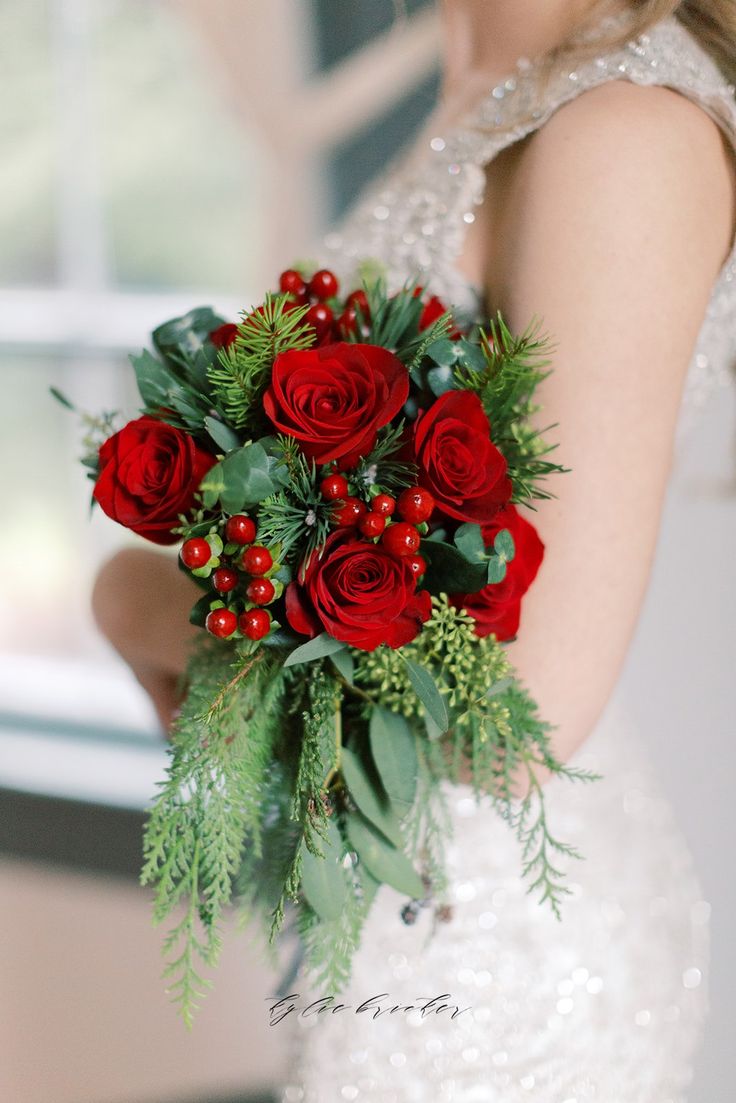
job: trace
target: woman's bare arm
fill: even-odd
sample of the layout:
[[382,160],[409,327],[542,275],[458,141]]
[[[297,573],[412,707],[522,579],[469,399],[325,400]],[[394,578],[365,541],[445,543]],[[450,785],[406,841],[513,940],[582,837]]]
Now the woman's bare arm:
[[566,760],[590,733],[614,686],[639,612],[655,548],[683,382],[712,286],[731,242],[734,206],[732,170],[718,127],[696,105],[671,90],[614,82],[584,94],[559,110],[529,142],[519,160],[496,233],[494,252],[503,256],[499,307],[513,330],[521,330],[536,313],[556,343],[553,372],[540,389],[541,424],[557,423],[558,459],[573,470],[554,479],[556,500],[541,503],[533,519],[547,548],[541,571],[524,601],[519,637],[510,647],[510,657],[548,720],[557,726],[554,743],[558,756]]

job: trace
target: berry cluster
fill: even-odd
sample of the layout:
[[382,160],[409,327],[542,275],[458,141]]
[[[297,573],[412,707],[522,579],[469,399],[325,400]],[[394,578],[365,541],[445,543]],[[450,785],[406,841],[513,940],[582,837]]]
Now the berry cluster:
[[[269,576],[275,566],[272,554],[265,546],[255,543],[256,525],[251,518],[243,514],[230,516],[225,525],[225,552],[230,558],[229,564],[222,564],[213,547],[223,543],[220,539],[193,537],[185,541],[180,552],[181,559],[186,567],[197,574],[212,567],[211,583],[217,595],[216,604],[207,615],[205,625],[210,633],[219,638],[231,638],[236,632],[255,642],[265,637],[271,629],[271,615],[264,607],[277,598],[277,587]],[[233,602],[234,608],[220,600],[226,595]]]
[[323,343],[328,340],[343,340],[351,334],[357,333],[361,322],[367,323],[370,318],[368,299],[364,290],[354,290],[347,297],[343,306],[338,299],[339,283],[334,273],[328,269],[319,269],[307,281],[297,269],[287,269],[280,274],[279,281],[279,290],[289,295],[287,302],[295,307],[310,304],[304,320],[314,327],[318,343]]
[[[404,489],[397,499],[387,493],[379,493],[372,498],[369,504],[350,493],[350,486],[344,474],[336,472],[325,477],[319,486],[324,500],[335,502],[333,521],[337,528],[357,528],[366,539],[377,540],[394,557],[404,557],[418,580],[426,573],[426,561],[418,552],[422,536],[428,531],[428,522],[435,508],[434,498],[428,490],[420,486],[414,486]],[[401,520],[394,520],[395,513]]]

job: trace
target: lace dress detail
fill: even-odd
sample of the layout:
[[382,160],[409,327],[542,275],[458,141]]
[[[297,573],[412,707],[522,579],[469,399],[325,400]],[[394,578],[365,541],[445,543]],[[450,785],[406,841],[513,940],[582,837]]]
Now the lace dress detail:
[[[338,994],[342,1011],[299,1014],[319,994],[300,973],[289,990],[299,994],[291,1017],[294,1051],[281,1103],[411,1103],[684,1103],[693,1057],[707,1011],[708,912],[690,856],[643,747],[616,693],[573,763],[602,773],[603,780],[584,786],[554,778],[546,787],[549,817],[559,837],[576,845],[586,860],[567,864],[571,894],[564,902],[561,923],[525,889],[517,846],[506,826],[486,803],[477,804],[469,787],[444,783],[454,830],[447,854],[454,917],[433,927],[429,908],[409,927],[399,917],[404,898],[382,885],[370,912],[348,990]],[[491,90],[461,122],[395,161],[324,244],[321,260],[350,283],[361,258],[376,257],[386,265],[390,285],[399,286],[419,272],[423,284],[470,320],[481,311],[481,296],[456,269],[466,229],[484,195],[484,166],[502,149],[543,124],[557,108],[586,89],[615,78],[673,87],[702,105],[736,146],[735,93],[698,42],[671,16],[634,41],[553,76],[541,99],[534,66],[520,58],[515,73]],[[726,378],[736,359],[736,243],[715,282],[689,370],[679,427],[716,382]],[[422,1013],[417,1007],[434,997],[462,1012]],[[384,1014],[357,1010],[374,996]]]

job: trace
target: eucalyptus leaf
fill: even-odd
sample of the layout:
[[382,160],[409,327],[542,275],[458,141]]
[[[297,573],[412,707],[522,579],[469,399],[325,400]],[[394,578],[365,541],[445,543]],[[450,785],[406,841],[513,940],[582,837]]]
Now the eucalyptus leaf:
[[354,679],[354,668],[355,666],[353,658],[348,649],[336,652],[331,655],[331,659],[336,669],[349,685],[353,685]]
[[496,535],[494,541],[494,550],[500,557],[508,562],[513,560],[515,552],[515,545],[512,535],[508,529],[502,529]]
[[348,888],[341,863],[345,847],[335,820],[329,819],[326,824],[326,840],[320,839],[318,844],[324,855],[320,857],[314,854],[302,843],[302,875],[301,888],[309,904],[320,917],[325,920],[339,919],[344,908]]
[[360,812],[350,812],[346,817],[346,825],[349,842],[370,874],[380,882],[387,884],[412,898],[421,899],[425,894],[423,882],[405,853],[388,842],[383,835],[370,824]]
[[347,645],[343,642],[335,639],[326,633],[322,633],[313,639],[306,642],[291,652],[284,663],[284,667],[288,667],[302,663],[312,662],[323,657],[331,655],[346,648]]
[[440,338],[429,346],[426,351],[426,355],[441,367],[451,367],[456,362],[457,356],[457,352],[456,343],[447,338]]
[[437,540],[422,540],[420,550],[428,565],[422,586],[432,594],[449,593],[474,593],[482,589],[486,583],[486,564],[473,564],[455,546]]
[[426,710],[443,733],[449,729],[449,716],[445,699],[441,694],[433,677],[427,669],[409,659],[405,659],[410,680],[415,692]]
[[433,394],[438,397],[451,390],[456,389],[456,385],[454,375],[452,368],[445,366],[437,366],[428,370],[426,374],[426,379],[427,385]]
[[188,358],[195,356],[207,339],[210,332],[224,324],[225,319],[213,311],[210,306],[195,308],[181,317],[175,318],[159,326],[153,332],[152,337],[155,348],[164,356],[173,356],[182,355]]
[[359,757],[349,747],[342,747],[340,759],[340,768],[349,792],[359,809],[372,825],[381,831],[391,843],[398,847],[403,845],[399,821],[389,799],[383,791],[378,777],[372,778]]
[[418,762],[414,735],[406,719],[397,713],[377,706],[370,713],[369,736],[372,755],[384,787],[399,815],[405,814],[413,804],[417,786]]
[[139,354],[128,357],[135,371],[138,389],[144,403],[149,407],[156,407],[170,404],[170,392],[181,388],[180,382],[167,366],[152,355],[146,349]]
[[472,523],[464,523],[459,526],[454,536],[454,544],[467,560],[480,563],[486,561],[486,554],[485,545],[480,525]]
[[494,584],[499,583],[505,579],[507,569],[505,560],[494,554],[490,558],[488,562],[487,573],[487,580],[488,584]]
[[240,447],[241,442],[237,434],[231,428],[208,414],[204,419],[204,425],[208,433],[217,446],[224,452],[228,452],[236,448]]
[[192,608],[189,615],[189,622],[193,625],[200,627],[204,627],[206,618],[210,610],[213,597],[212,591],[208,586],[209,592],[204,594],[200,597]]

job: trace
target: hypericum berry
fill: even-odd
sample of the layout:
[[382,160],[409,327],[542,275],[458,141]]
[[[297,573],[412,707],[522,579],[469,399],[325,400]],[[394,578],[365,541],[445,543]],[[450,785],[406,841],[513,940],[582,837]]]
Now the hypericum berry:
[[248,584],[246,591],[246,596],[249,601],[256,605],[265,605],[272,601],[275,595],[275,588],[270,579],[264,578],[254,578]]
[[305,321],[314,327],[318,341],[322,339],[327,333],[332,325],[334,317],[333,313],[329,306],[322,302],[318,302],[309,308],[305,316]]
[[181,558],[186,567],[190,569],[194,569],[202,567],[206,565],[212,556],[212,551],[209,544],[204,538],[195,537],[186,540],[182,546],[180,553]]
[[241,614],[238,619],[238,625],[239,629],[243,635],[252,640],[259,640],[265,637],[271,629],[271,615],[264,609],[260,608],[256,608],[247,611]]
[[367,507],[363,501],[354,497],[346,497],[337,507],[333,513],[333,519],[335,524],[339,527],[352,527],[356,526],[361,517],[367,512]]
[[311,295],[320,300],[324,300],[336,296],[338,291],[338,281],[333,272],[327,269],[320,269],[314,273],[308,284],[308,289]]
[[396,506],[396,499],[387,494],[378,494],[371,500],[371,509],[375,512],[380,514],[385,517],[389,517],[394,513]]
[[249,574],[253,576],[261,576],[266,574],[270,570],[273,565],[273,559],[269,550],[261,545],[252,545],[243,552],[241,559],[241,564],[244,570]]
[[235,614],[232,610],[225,608],[219,608],[211,611],[207,616],[205,623],[206,629],[213,635],[219,638],[226,638],[231,635],[237,627],[237,618]]
[[364,321],[370,321],[370,311],[366,292],[361,289],[351,291],[346,300],[346,307],[358,308]]
[[345,337],[357,332],[358,327],[356,311],[351,307],[347,307],[339,316],[335,324],[340,336]]
[[255,538],[256,534],[256,526],[253,520],[247,516],[242,514],[238,514],[229,518],[226,524],[225,533],[227,542],[235,543],[239,545],[244,545],[251,544]]
[[320,487],[321,493],[323,498],[329,501],[344,500],[348,497],[349,492],[348,481],[343,475],[336,473],[325,477],[321,482]]
[[215,589],[222,593],[230,592],[238,585],[238,574],[236,570],[226,567],[220,567],[213,572],[212,579],[213,585]]
[[380,536],[386,527],[386,517],[377,512],[369,511],[364,514],[358,521],[358,526],[363,535],[367,537],[372,538]]
[[287,269],[280,274],[279,281],[279,287],[281,292],[288,293],[295,296],[302,296],[307,290],[306,284],[301,274],[297,271],[293,269]]
[[407,522],[399,522],[390,525],[383,534],[381,542],[388,552],[397,557],[416,554],[420,545],[420,535],[416,528]]
[[426,561],[420,554],[406,555],[406,561],[412,573],[417,579],[422,577],[426,573],[427,567]]
[[398,511],[404,520],[416,525],[428,520],[435,507],[435,501],[431,493],[423,487],[415,486],[406,489],[400,494],[397,504]]

